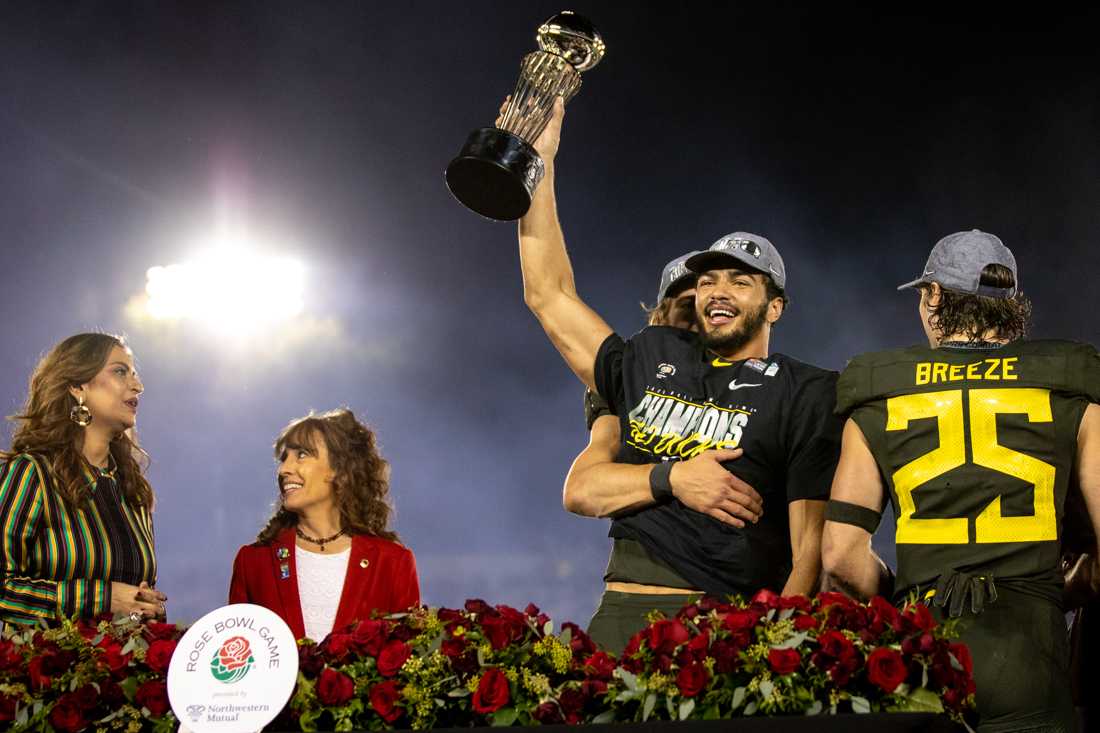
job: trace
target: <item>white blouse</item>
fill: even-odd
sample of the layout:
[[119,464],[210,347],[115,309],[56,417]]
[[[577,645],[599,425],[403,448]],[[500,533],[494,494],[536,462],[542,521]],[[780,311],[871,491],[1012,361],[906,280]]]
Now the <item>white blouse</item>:
[[345,579],[350,553],[350,547],[342,552],[333,554],[320,554],[296,547],[296,574],[306,637],[319,643],[332,632]]

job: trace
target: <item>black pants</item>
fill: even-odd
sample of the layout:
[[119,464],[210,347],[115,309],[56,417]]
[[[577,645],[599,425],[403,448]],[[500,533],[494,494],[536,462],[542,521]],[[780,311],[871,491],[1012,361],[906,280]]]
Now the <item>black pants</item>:
[[1076,729],[1069,677],[1069,648],[1064,614],[1053,602],[998,586],[998,601],[986,604],[983,613],[963,615],[959,628],[962,642],[968,645],[973,660],[980,733],[1036,732],[1071,733]]
[[590,621],[587,631],[594,641],[607,651],[619,656],[633,635],[648,625],[647,615],[652,611],[657,610],[661,611],[671,618],[684,606],[698,599],[699,594],[678,594],[672,595],[627,593],[605,590],[599,606]]

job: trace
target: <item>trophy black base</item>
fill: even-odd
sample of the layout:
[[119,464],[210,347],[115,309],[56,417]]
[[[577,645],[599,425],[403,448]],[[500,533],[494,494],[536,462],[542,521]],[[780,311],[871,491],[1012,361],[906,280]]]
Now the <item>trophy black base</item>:
[[466,207],[487,218],[499,221],[513,221],[523,216],[529,208],[534,191],[545,174],[545,164],[531,145],[516,135],[494,127],[478,129],[471,133],[459,154],[447,167],[445,177],[449,191]]

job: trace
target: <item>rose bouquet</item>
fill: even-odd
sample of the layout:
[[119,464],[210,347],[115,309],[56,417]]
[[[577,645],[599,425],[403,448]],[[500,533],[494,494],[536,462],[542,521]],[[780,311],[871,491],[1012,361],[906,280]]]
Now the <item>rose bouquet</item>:
[[973,707],[974,684],[969,650],[963,645],[951,642],[953,625],[939,626],[925,605],[910,602],[902,611],[877,596],[868,604],[859,604],[840,594],[824,592],[812,600],[804,597],[784,597],[762,590],[748,603],[707,598],[683,608],[674,619],[658,618],[631,639],[615,671],[616,683],[610,686],[601,720],[710,719],[759,714],[812,714],[847,712],[945,712],[961,723]]
[[[579,627],[568,623],[555,635],[550,620],[531,604],[524,611],[471,599],[462,610],[417,608],[408,613],[361,621],[332,633],[321,644],[300,640],[298,684],[289,703],[271,728],[306,730],[394,729],[730,718],[735,716],[913,711],[944,713],[961,722],[974,709],[971,658],[965,646],[952,642],[953,625],[937,625],[925,605],[911,604],[900,610],[879,597],[864,605],[835,593],[785,598],[764,590],[748,601],[707,598],[683,608],[673,619],[657,615],[631,641],[619,660],[599,649]],[[170,658],[184,629],[169,624],[98,621],[66,622],[55,628],[8,629],[0,640],[0,729],[70,733],[86,730],[167,733],[177,726],[168,704],[165,679]],[[249,663],[247,643],[234,645],[229,639],[213,662],[212,673],[232,677]]]
[[612,656],[599,652],[580,628],[566,623],[560,635],[551,634],[552,622],[532,604],[522,612],[504,605],[492,606],[480,600],[469,600],[463,609],[421,609],[402,615],[364,621],[330,635],[320,645],[301,641],[299,683],[289,708],[290,717],[302,730],[407,727],[415,728],[572,722],[589,720],[602,709],[600,699],[607,690],[615,665]]
[[176,729],[176,721],[169,706],[166,684],[167,667],[183,630],[172,624],[152,622],[142,626],[128,620],[114,622],[105,618],[92,621],[66,621],[55,628],[9,627],[0,640],[0,728],[76,733],[82,729],[168,732]]

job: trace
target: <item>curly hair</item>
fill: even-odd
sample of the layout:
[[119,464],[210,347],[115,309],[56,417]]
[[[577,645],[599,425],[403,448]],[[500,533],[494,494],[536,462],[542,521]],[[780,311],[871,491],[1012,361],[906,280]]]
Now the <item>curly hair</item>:
[[[1012,298],[997,298],[954,292],[942,288],[939,305],[930,309],[929,326],[942,338],[959,335],[965,336],[969,342],[979,342],[991,330],[998,338],[1014,340],[1024,337],[1029,329],[1032,308],[1029,300],[1019,289]],[[980,279],[980,285],[996,288],[1013,288],[1016,284],[1014,274],[1003,265],[991,264],[983,269]],[[923,284],[922,290],[931,287]]]
[[[289,423],[274,443],[274,453],[277,460],[288,450],[302,448],[315,451],[318,438],[324,441],[334,475],[333,490],[343,529],[348,535],[368,535],[399,542],[399,536],[388,527],[392,508],[389,498],[389,464],[380,455],[374,433],[354,416],[350,409],[342,408],[318,414],[312,413]],[[258,535],[257,543],[268,544],[283,530],[298,525],[298,516],[277,504],[275,513]]]
[[[67,338],[55,346],[39,361],[31,375],[27,399],[20,413],[7,418],[19,423],[14,431],[10,450],[0,452],[0,460],[7,460],[24,453],[40,456],[46,463],[56,489],[69,504],[79,505],[88,500],[92,492],[83,472],[88,463],[81,451],[83,429],[69,418],[76,401],[69,390],[92,380],[105,365],[113,348],[128,348],[122,336],[103,333],[82,333]],[[135,432],[130,429],[113,438],[108,448],[115,462],[120,489],[130,504],[152,508],[154,498],[152,488],[143,474],[149,463],[148,455],[138,444]]]

